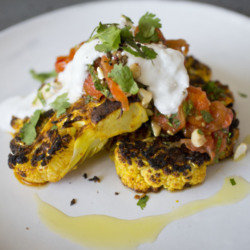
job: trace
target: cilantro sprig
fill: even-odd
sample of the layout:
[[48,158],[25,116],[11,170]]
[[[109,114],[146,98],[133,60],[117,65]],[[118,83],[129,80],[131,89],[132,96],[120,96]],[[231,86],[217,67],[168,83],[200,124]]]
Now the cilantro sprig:
[[170,127],[178,128],[180,125],[180,120],[178,119],[177,114],[172,114],[169,118],[168,116],[166,117],[168,120],[168,122],[167,122]]
[[68,93],[65,93],[61,95],[56,98],[55,101],[50,104],[50,105],[57,113],[57,117],[58,117],[67,111],[65,110],[70,107],[70,103],[68,101]]
[[230,182],[232,186],[236,185],[235,179],[234,178],[230,178]]
[[106,97],[110,97],[111,95],[110,91],[109,91],[108,87],[102,84],[100,79],[98,77],[95,71],[93,66],[92,65],[88,65],[88,69],[90,74],[92,78],[92,80],[94,83],[95,89],[99,91]]
[[225,90],[219,86],[219,85],[215,83],[217,82],[211,81],[204,84],[204,86],[202,88],[207,94],[210,100],[213,101],[217,100],[221,98],[225,97]]
[[36,110],[32,116],[30,118],[29,122],[25,123],[20,131],[20,136],[22,141],[27,145],[31,145],[36,138],[37,135],[36,130],[36,126],[38,122],[42,111],[40,110]]
[[97,44],[95,47],[96,50],[102,52],[109,52],[113,50],[117,50],[121,41],[120,32],[121,34],[121,28],[120,30],[117,26],[117,24],[103,24],[100,22],[98,27],[96,29],[96,35],[94,35],[91,39],[91,40],[97,38],[103,43],[101,44]]
[[183,106],[183,111],[186,117],[187,117],[192,114],[194,110],[194,106],[192,101],[190,100],[186,100],[188,101],[184,101]]
[[247,94],[240,92],[238,92],[239,96],[244,97],[242,98],[247,98],[249,96]]
[[134,37],[131,31],[130,32],[130,27],[124,27],[121,31],[121,37],[122,49],[137,57],[141,57],[146,59],[150,59],[151,60],[156,58],[157,54],[153,49],[146,46],[140,44],[136,42]]
[[149,195],[148,197],[147,195],[139,199],[139,202],[138,200],[137,205],[141,207],[142,211],[146,206],[147,202],[149,199]]
[[139,89],[136,82],[134,81],[132,72],[128,66],[124,66],[121,64],[115,64],[114,67],[108,76],[114,80],[121,88],[124,92],[133,94],[133,95],[138,93]]
[[136,35],[135,40],[142,43],[158,42],[159,40],[158,34],[156,30],[157,28],[161,28],[162,26],[160,22],[160,19],[155,17],[155,14],[153,14],[148,12],[140,18],[139,23],[139,31]]
[[214,119],[211,114],[207,111],[206,110],[202,110],[201,113],[203,120],[207,123],[209,123],[213,121]]
[[[147,13],[143,16],[142,16],[139,22],[139,32],[134,36],[129,25],[127,25],[123,28],[119,28],[118,24],[113,23],[111,24],[105,24],[99,23],[99,26],[95,28],[89,41],[98,38],[102,43],[95,46],[95,50],[102,52],[110,52],[116,50],[120,48],[137,57],[140,57],[151,60],[156,58],[157,54],[153,49],[141,43],[159,42],[159,38],[156,29],[161,27],[160,19],[156,18],[154,14],[150,13]],[[132,26],[132,20],[125,16],[124,17]]]
[[55,71],[47,72],[38,73],[34,70],[32,69],[31,68],[30,73],[33,78],[34,79],[42,83],[44,83],[47,79],[52,78],[57,76],[57,73]]

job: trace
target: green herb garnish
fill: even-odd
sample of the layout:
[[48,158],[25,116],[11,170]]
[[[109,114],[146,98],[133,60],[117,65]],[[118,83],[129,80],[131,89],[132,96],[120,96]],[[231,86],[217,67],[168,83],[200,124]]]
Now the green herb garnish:
[[85,97],[84,101],[85,99],[85,104],[87,104],[92,101],[93,101],[93,97],[89,95],[85,96]]
[[104,86],[101,82],[101,81],[98,77],[95,71],[93,66],[92,65],[88,65],[88,67],[90,74],[92,78],[92,80],[94,83],[95,89],[99,91],[106,97],[110,97],[110,92],[107,86]]
[[117,50],[121,41],[120,32],[121,34],[121,29],[118,28],[116,24],[104,24],[100,23],[97,29],[97,34],[92,38],[99,38],[99,40],[103,43],[101,44],[97,44],[95,47],[96,50],[102,52],[109,52],[113,50]]
[[176,128],[178,128],[180,125],[180,120],[177,118],[177,114],[172,114],[170,117],[166,116],[166,117],[168,120],[168,122],[167,122],[169,126]]
[[225,97],[225,90],[219,86],[219,85],[215,83],[217,82],[211,81],[204,84],[205,85],[201,88],[208,94],[209,99],[212,101],[218,100],[220,98]]
[[133,24],[133,21],[127,16],[123,14],[122,17],[125,18],[126,21]]
[[233,177],[232,179],[231,177],[230,182],[232,186],[236,185],[235,179]]
[[183,106],[183,110],[186,117],[187,117],[192,114],[192,112],[194,108],[193,102],[190,100],[186,100],[188,101],[184,101]]
[[137,205],[141,207],[142,210],[145,208],[146,204],[149,199],[149,198],[147,195],[139,199],[139,202],[138,200]]
[[40,117],[42,111],[40,110],[36,110],[32,116],[30,118],[29,122],[25,123],[20,131],[20,136],[22,141],[27,145],[31,145],[36,138],[37,134],[35,129]]
[[238,92],[239,96],[244,97],[242,98],[247,98],[248,96],[248,95],[244,93]]
[[143,43],[158,42],[159,40],[158,34],[156,30],[157,28],[161,28],[162,26],[159,18],[155,18],[155,14],[149,13],[148,12],[140,18],[139,23],[139,32],[137,33],[135,37],[136,41]]
[[128,44],[132,46],[130,47],[123,47],[123,49],[136,57],[141,57],[146,59],[150,59],[151,60],[156,58],[157,54],[152,48],[149,48],[145,46],[139,46],[135,43],[130,43]]
[[56,75],[58,74],[54,71],[48,72],[38,73],[34,70],[32,69],[31,68],[30,73],[33,78],[34,79],[42,83],[43,83],[48,79],[54,77],[58,76]]
[[199,129],[198,130],[197,132],[199,133],[197,134],[204,135],[203,131]]
[[[103,43],[101,44],[97,44],[95,48],[98,51],[105,52],[109,52],[121,48],[137,57],[140,57],[151,60],[157,57],[157,53],[153,49],[139,43],[137,42],[142,42],[146,43],[151,42],[155,42],[159,41],[158,34],[156,28],[161,28],[160,20],[157,18],[155,18],[155,14],[147,13],[139,21],[139,31],[135,38],[131,30],[130,32],[131,27],[127,25],[127,26],[123,28],[119,28],[118,24],[104,24],[100,23],[98,27],[95,28],[91,35],[90,41],[97,38]],[[131,23],[132,22],[130,18],[124,16],[127,21]],[[96,32],[95,36],[93,34]]]
[[207,111],[206,110],[202,110],[201,112],[203,119],[206,123],[209,123],[213,121],[214,119],[211,114]]
[[215,134],[215,138],[217,138],[216,146],[215,151],[215,155],[214,162],[217,163],[219,162],[220,152],[221,147],[222,143],[222,137],[220,137],[216,132]]
[[230,144],[231,140],[232,133],[230,132],[229,131],[227,138],[227,144]]
[[50,104],[50,105],[57,113],[57,117],[58,117],[62,114],[66,112],[66,109],[70,107],[70,102],[69,104],[68,99],[67,97],[68,93],[65,93],[61,95],[56,98],[55,101]]
[[47,105],[46,104],[45,98],[44,97],[41,91],[42,90],[38,90],[37,97],[39,99],[43,106]]
[[136,82],[134,81],[132,72],[128,66],[124,66],[121,64],[115,64],[114,67],[108,76],[114,80],[121,88],[123,92],[134,94],[138,93],[139,88],[138,87]]
[[141,57],[146,59],[150,59],[151,60],[156,58],[157,54],[153,49],[143,45],[136,43],[136,42],[131,31],[130,31],[129,27],[124,27],[121,31],[121,41],[123,45],[122,47],[124,50],[137,57]]

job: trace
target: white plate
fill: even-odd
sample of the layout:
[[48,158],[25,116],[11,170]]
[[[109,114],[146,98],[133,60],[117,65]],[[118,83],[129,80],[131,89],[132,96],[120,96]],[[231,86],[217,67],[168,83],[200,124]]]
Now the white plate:
[[[28,73],[30,68],[34,68],[39,71],[51,70],[56,56],[67,53],[70,47],[79,42],[88,38],[90,33],[100,20],[104,22],[116,22],[122,12],[137,21],[139,17],[147,11],[155,13],[161,18],[164,32],[167,38],[185,38],[191,45],[191,54],[211,66],[214,77],[229,85],[236,95],[236,108],[240,121],[241,139],[249,133],[250,79],[250,22],[248,18],[235,13],[207,5],[182,2],[143,2],[113,2],[78,5],[60,10],[23,22],[0,33],[0,99],[17,94],[27,94],[32,89],[37,88],[37,83],[32,80]],[[26,187],[17,182],[7,165],[8,145],[10,138],[8,134],[0,132],[1,141],[0,148],[1,155],[0,196],[0,249],[82,249],[82,247],[65,239],[50,231],[39,220],[34,196],[37,192],[41,198],[70,215],[74,216],[88,214],[104,214],[128,219],[163,213],[167,212],[190,201],[210,196],[218,190],[222,185],[224,178],[231,175],[240,175],[250,181],[249,153],[245,159],[238,163],[227,161],[217,165],[209,167],[206,182],[202,185],[181,192],[171,193],[164,191],[157,194],[150,194],[150,200],[143,211],[137,206],[133,191],[129,190],[122,185],[116,175],[113,163],[104,154],[85,163],[83,167],[71,173],[58,183],[49,185],[41,189]],[[175,222],[166,227],[153,244],[146,244],[139,247],[145,249],[247,249],[249,245],[250,218],[249,214],[250,204],[250,199],[248,198],[238,203],[230,206],[213,208]],[[102,178],[102,183],[87,182],[81,175],[85,172],[90,176],[96,175]],[[70,208],[69,204],[72,198],[78,198],[78,203]],[[238,96],[237,91],[247,93],[249,97],[245,99]],[[114,195],[115,191],[121,192],[119,196]],[[176,200],[181,200],[177,205]],[[29,226],[29,230],[24,229]]]

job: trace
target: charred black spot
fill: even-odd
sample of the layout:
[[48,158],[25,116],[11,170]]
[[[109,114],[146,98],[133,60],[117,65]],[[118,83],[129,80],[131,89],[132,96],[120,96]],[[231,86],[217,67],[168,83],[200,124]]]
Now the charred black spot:
[[82,120],[83,117],[81,116],[76,116],[75,118],[71,120],[69,116],[65,122],[64,121],[63,127],[66,128],[72,127],[72,124],[75,122]]
[[70,203],[70,206],[74,205],[75,203],[76,205],[77,200],[76,199],[72,199]]
[[[115,111],[121,108],[121,103],[117,101],[111,101],[108,99],[106,99],[102,104],[97,107],[94,108],[91,114],[91,121],[96,124],[102,120],[110,114]],[[140,101],[138,97],[136,96],[132,96],[128,98],[130,104],[131,103],[132,103]]]
[[54,115],[55,111],[54,113],[53,109],[49,109],[51,110],[46,111],[41,115],[43,119],[44,118],[50,118]]
[[100,178],[96,176],[94,176],[94,177],[87,180],[95,182],[100,182]]
[[96,124],[102,120],[110,114],[116,110],[119,110],[117,109],[121,108],[121,103],[117,101],[111,101],[108,99],[106,99],[102,104],[97,107],[94,108],[91,114],[91,121]]
[[17,173],[21,176],[25,178],[26,177],[26,173],[24,171],[18,170],[18,172]]
[[69,134],[65,134],[67,135],[62,136],[62,142],[64,147],[66,147],[68,143],[69,143],[72,138]]
[[60,135],[57,135],[57,136],[53,142],[50,149],[48,150],[48,154],[51,155],[55,154],[56,152],[62,148],[62,140]]
[[15,124],[18,119],[18,118],[14,116],[13,115],[10,123],[12,127],[16,125]]
[[16,164],[23,164],[27,162],[28,162],[28,158],[23,154],[21,153],[22,154],[12,155],[14,154],[9,154],[8,159],[8,164],[11,169],[15,167]]
[[135,158],[139,167],[145,159],[153,169],[157,170],[162,169],[166,174],[175,173],[177,174],[183,172],[192,170],[188,162],[190,161],[200,166],[205,162],[210,159],[208,154],[204,153],[194,152],[188,149],[187,149],[185,145],[181,145],[180,147],[170,147],[164,144],[164,139],[160,137],[152,139],[154,140],[147,142],[133,140],[133,141],[128,139],[124,137],[119,144],[119,152],[128,164],[132,165],[132,159]]

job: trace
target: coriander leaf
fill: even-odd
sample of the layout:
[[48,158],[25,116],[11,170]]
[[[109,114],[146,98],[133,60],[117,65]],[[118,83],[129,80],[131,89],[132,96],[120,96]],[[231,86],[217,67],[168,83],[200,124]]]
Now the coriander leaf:
[[150,59],[151,60],[156,58],[157,54],[152,48],[149,48],[145,46],[140,46],[140,47],[134,43],[135,44],[129,43],[135,50],[134,50],[130,47],[124,46],[123,49],[129,53],[135,56],[136,57],[141,57],[146,59]]
[[104,86],[99,82],[95,82],[94,85],[96,90],[100,91],[105,97],[111,97],[111,94],[108,88]]
[[173,114],[169,117],[165,117],[168,119],[168,122],[167,122],[169,126],[176,128],[178,128],[180,125],[180,121],[177,117],[177,114]]
[[121,88],[124,92],[133,94],[133,95],[137,93],[139,89],[136,82],[134,81],[132,72],[128,66],[124,66],[121,64],[115,64],[114,67],[108,76],[114,80]]
[[133,55],[137,57],[141,57],[147,59],[155,59],[157,55],[157,54],[153,49],[146,46],[140,45],[142,44],[137,44],[134,40],[133,34],[132,33],[129,28],[130,27],[123,27],[125,28],[121,29],[121,43],[123,44],[122,48],[126,51]]
[[202,90],[204,90],[207,94],[209,99],[212,101],[218,100],[220,98],[225,97],[225,90],[219,86],[219,85],[215,83],[217,82],[211,81],[204,84],[203,88],[202,86]]
[[30,118],[29,122],[25,123],[20,131],[20,136],[23,142],[28,145],[31,145],[35,139],[37,134],[35,129],[40,117],[42,111],[40,110],[36,110],[32,116]]
[[89,104],[88,103],[93,101],[93,97],[89,95],[85,96],[85,104]]
[[123,51],[124,50],[133,55],[136,57],[143,57],[139,52],[134,50],[130,47],[123,47]]
[[136,40],[143,43],[156,42],[160,41],[159,40],[158,34],[156,30],[156,28],[161,28],[160,18],[155,18],[155,14],[149,13],[148,12],[140,18],[139,23],[139,31],[136,35]]
[[133,21],[127,16],[123,14],[122,17],[128,22],[132,23],[133,25]]
[[190,115],[191,115],[192,112],[194,108],[193,102],[190,100],[186,100],[188,101],[184,101],[183,106],[183,110],[186,117]]
[[141,46],[142,51],[144,55],[144,58],[147,59],[155,59],[157,55],[157,53],[151,48],[149,48],[145,46]]
[[149,199],[149,198],[147,195],[139,199],[139,202],[138,200],[137,205],[141,207],[142,210],[145,208],[146,204]]
[[130,27],[125,27],[121,29],[121,34],[120,32],[121,38],[121,42],[124,42],[128,41],[133,42],[133,35],[129,28]]
[[218,133],[216,133],[214,134],[215,138],[217,138],[216,146],[215,151],[215,155],[214,162],[217,163],[219,162],[220,152],[221,147],[222,143],[222,137],[220,137]]
[[88,67],[90,74],[92,78],[92,80],[94,83],[95,89],[99,91],[106,97],[110,97],[111,94],[107,86],[104,86],[101,82],[101,80],[100,80],[95,72],[94,67],[92,65],[88,65]]
[[232,179],[231,177],[230,182],[232,186],[236,185],[235,179],[233,177]]
[[248,96],[248,95],[244,93],[238,92],[239,96],[244,97],[242,98],[247,98]]
[[214,119],[211,114],[207,111],[206,110],[202,110],[201,112],[203,119],[206,123],[209,123],[213,121]]
[[37,97],[39,99],[43,106],[47,105],[46,104],[46,102],[42,93],[40,90],[38,90]]
[[197,134],[204,135],[203,131],[199,129],[198,130],[197,132],[199,133]]
[[34,79],[41,82],[42,83],[46,82],[44,81],[50,78],[58,76],[56,75],[58,74],[54,71],[48,72],[39,73],[35,72],[32,68],[30,71],[31,76],[32,74],[33,79]]
[[230,144],[231,140],[232,133],[230,132],[229,131],[227,138],[227,144]]
[[121,30],[114,24],[108,25],[104,25],[100,23],[99,27],[97,30],[97,34],[93,37],[95,38],[99,38],[102,43],[103,44],[97,44],[95,47],[96,50],[102,52],[108,52],[113,50],[117,50],[121,41],[121,37],[120,36]]
[[57,113],[57,117],[58,117],[62,114],[66,112],[66,109],[70,107],[70,102],[69,104],[68,99],[67,97],[68,93],[65,93],[61,95],[56,98],[55,101],[50,104],[50,105]]

